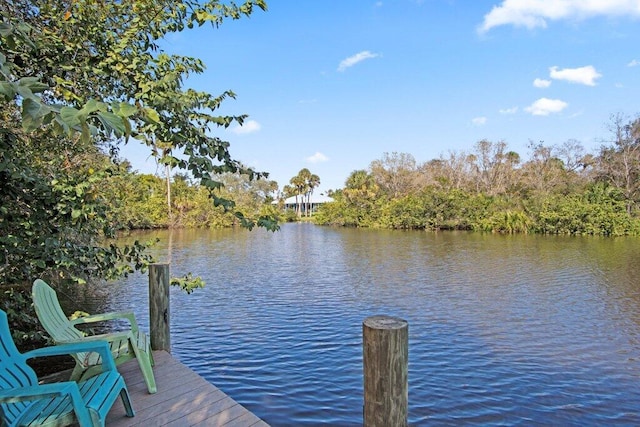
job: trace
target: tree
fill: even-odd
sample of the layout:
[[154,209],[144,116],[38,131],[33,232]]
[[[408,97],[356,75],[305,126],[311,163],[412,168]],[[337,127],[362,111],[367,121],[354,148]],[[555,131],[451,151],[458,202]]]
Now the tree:
[[313,194],[313,190],[320,184],[320,176],[313,174],[306,168],[304,168],[299,171],[297,175],[293,177],[289,180],[290,185],[284,187],[285,197],[295,196],[296,200],[296,213],[299,219],[302,216],[303,210],[306,216],[310,216],[311,206],[311,195]]
[[[299,219],[302,214],[302,206],[304,202],[304,195],[306,191],[306,175],[310,174],[309,170],[305,168],[300,171],[297,175],[291,178],[289,182],[294,192],[296,203],[296,213]],[[303,199],[299,203],[299,197]]]
[[345,212],[341,221],[344,225],[357,226],[371,226],[377,219],[379,209],[378,208],[377,202],[383,195],[383,193],[372,175],[367,170],[353,170],[345,181],[345,187],[339,195],[341,197],[334,197],[344,205],[343,210]]
[[425,177],[425,186],[429,185],[449,190],[457,190],[466,189],[473,190],[476,188],[471,181],[472,173],[475,166],[473,163],[475,157],[464,152],[460,152],[450,151],[447,159],[442,155],[438,158],[425,163],[418,168],[421,175]]
[[[229,155],[229,143],[209,134],[217,126],[227,127],[234,122],[242,123],[246,116],[218,116],[213,113],[226,98],[236,96],[232,91],[226,91],[219,96],[184,88],[184,79],[191,74],[204,72],[205,66],[199,59],[168,54],[160,50],[159,43],[167,34],[207,23],[218,26],[227,18],[235,19],[250,15],[255,7],[266,9],[264,0],[247,0],[242,5],[226,4],[219,1],[171,0],[160,3],[148,0],[133,0],[121,2],[106,2],[87,0],[66,3],[52,0],[15,0],[3,9],[6,56],[6,84],[2,86],[5,97],[12,100],[22,97],[30,101],[23,108],[24,123],[30,127],[51,122],[60,134],[80,130],[84,140],[94,135],[104,138],[130,135],[148,145],[160,163],[170,169],[176,166],[189,171],[202,185],[214,191],[221,183],[211,179],[211,174],[238,171],[254,178],[267,175],[244,167]],[[41,102],[35,109],[36,97],[18,89],[23,81],[29,82],[31,90],[46,92]],[[218,198],[211,192],[214,203],[233,209],[233,202]],[[250,228],[256,223],[238,213],[239,219]],[[258,218],[258,224],[275,227],[267,218]],[[40,86],[32,82],[33,76],[45,76]],[[57,114],[52,102],[64,103]],[[109,140],[112,147],[122,140]],[[184,157],[175,157],[177,152],[184,153]]]
[[226,173],[215,178],[220,180],[225,185],[219,190],[223,197],[232,198],[245,212],[258,212],[266,205],[270,205],[273,200],[273,194],[277,189],[277,182],[263,179],[255,180],[250,180],[248,176],[237,173]]
[[[43,277],[53,283],[68,281],[80,282],[122,274],[145,265],[144,245],[137,243],[128,247],[104,246],[100,239],[114,235],[98,188],[117,168],[116,159],[118,148],[124,142],[142,141],[161,164],[185,170],[206,189],[216,205],[233,210],[233,202],[217,196],[214,190],[223,185],[211,175],[226,172],[241,172],[254,179],[267,175],[244,167],[230,156],[229,143],[211,135],[214,128],[242,122],[247,116],[218,116],[215,111],[226,98],[236,96],[229,90],[217,96],[184,88],[184,80],[191,74],[204,72],[205,66],[199,59],[167,54],[160,49],[160,43],[167,34],[207,23],[216,27],[226,20],[249,16],[255,7],[266,10],[264,0],[248,0],[238,5],[217,0],[168,0],[161,2],[149,0],[127,0],[116,2],[93,0],[12,0],[0,3],[0,176],[2,180],[0,220],[0,281],[5,285],[26,285],[35,277]],[[246,227],[261,225],[274,230],[277,226],[272,217],[250,218],[236,211],[236,218]],[[111,153],[111,160],[102,153]]]
[[598,175],[600,179],[610,183],[621,189],[626,202],[627,213],[631,214],[640,200],[640,118],[631,121],[620,113],[611,117],[610,129],[613,135],[613,140],[607,145],[601,147],[598,162]]
[[496,143],[486,140],[481,140],[476,143],[475,148],[475,164],[477,188],[479,192],[484,192],[489,195],[494,195],[503,194],[507,192],[512,183],[514,168],[520,162],[520,158],[518,154],[512,151],[506,151],[507,146],[506,142],[502,141]]
[[530,160],[524,164],[522,168],[523,184],[526,188],[533,190],[538,195],[551,193],[556,191],[562,184],[566,183],[564,164],[555,154],[555,148],[551,146],[545,146],[543,141],[536,143],[530,140],[529,145],[531,152]]
[[407,194],[416,189],[417,168],[415,159],[411,154],[394,152],[392,153],[384,153],[382,159],[373,161],[370,166],[371,175],[373,176],[379,186],[389,197],[394,198]]
[[306,196],[307,200],[307,204],[306,213],[309,217],[311,213],[311,197],[313,193],[314,189],[320,185],[320,177],[315,174],[310,174],[307,178],[306,183],[306,187],[307,191]]
[[572,172],[577,172],[585,169],[590,166],[587,156],[585,153],[584,147],[580,141],[573,139],[569,139],[562,144],[557,150],[557,157],[563,161],[565,170]]

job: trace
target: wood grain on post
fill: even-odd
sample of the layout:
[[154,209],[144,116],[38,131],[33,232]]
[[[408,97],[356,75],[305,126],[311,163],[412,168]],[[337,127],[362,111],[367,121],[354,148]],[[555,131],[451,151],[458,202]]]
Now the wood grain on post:
[[381,315],[369,317],[363,321],[363,356],[364,378],[364,403],[363,414],[365,427],[386,427],[407,426],[408,414],[408,322],[398,318]]
[[170,353],[170,310],[169,289],[170,287],[169,264],[151,264],[149,267],[149,299],[150,321],[150,337],[152,350],[164,350]]

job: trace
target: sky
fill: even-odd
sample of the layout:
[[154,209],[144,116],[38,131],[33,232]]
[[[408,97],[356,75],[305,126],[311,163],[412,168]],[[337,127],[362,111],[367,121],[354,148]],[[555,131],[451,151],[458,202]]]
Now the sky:
[[[217,113],[225,115],[250,115],[244,125],[214,130],[215,135],[229,142],[232,157],[259,171],[264,171],[282,187],[304,167],[320,177],[321,184],[314,194],[343,187],[351,171],[368,168],[371,162],[393,152],[411,154],[419,164],[455,152],[471,152],[479,140],[505,141],[509,149],[528,159],[530,142],[559,145],[570,139],[580,141],[588,152],[595,153],[601,145],[612,140],[611,116],[618,113],[633,119],[640,113],[640,0],[341,0],[319,1],[267,0],[268,11],[255,10],[249,18],[225,21],[218,29],[207,26],[169,36],[163,46],[166,52],[201,58],[208,67],[203,74],[188,78],[187,86],[216,95],[231,89],[238,98],[226,100]],[[131,141],[121,153],[142,174],[160,171],[146,149]]]

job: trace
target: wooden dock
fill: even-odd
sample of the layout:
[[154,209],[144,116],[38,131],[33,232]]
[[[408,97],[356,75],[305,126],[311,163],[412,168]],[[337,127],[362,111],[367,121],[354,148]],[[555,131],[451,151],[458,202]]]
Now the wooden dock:
[[190,426],[261,427],[270,427],[266,423],[186,366],[182,364],[165,351],[155,351],[154,356],[155,363],[154,372],[158,390],[157,394],[149,394],[146,387],[136,360],[127,361],[118,368],[125,379],[135,412],[135,417],[127,418],[122,403],[118,400],[107,417],[106,423],[107,427],[136,426],[140,425],[145,427],[166,426],[185,427]]

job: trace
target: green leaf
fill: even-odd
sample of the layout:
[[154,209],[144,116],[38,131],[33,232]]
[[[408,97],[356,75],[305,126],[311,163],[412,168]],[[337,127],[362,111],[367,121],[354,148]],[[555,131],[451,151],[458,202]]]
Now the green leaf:
[[36,95],[34,95],[28,87],[16,84],[15,86],[14,84],[14,89],[16,90],[17,94],[26,99],[31,99],[35,98],[37,99]]
[[65,125],[69,128],[77,128],[80,124],[81,120],[80,119],[79,111],[72,107],[65,106],[60,109],[60,118]]
[[79,112],[79,116],[86,118],[87,117],[92,113],[103,109],[107,107],[104,103],[100,103],[93,99],[89,99],[82,108]]
[[280,228],[278,224],[278,220],[276,218],[267,216],[263,216],[259,218],[258,223],[257,221],[258,226],[263,227],[267,230],[274,232],[279,230]]
[[235,203],[234,201],[219,197],[215,196],[212,196],[214,203],[214,207],[222,206],[226,212],[234,208],[236,204]]
[[156,110],[148,107],[144,109],[146,118],[153,122],[158,123],[160,122],[160,117]]
[[81,129],[81,141],[86,143],[90,141],[91,137],[91,130],[87,122],[86,121],[80,123]]
[[0,82],[0,95],[4,95],[3,96],[7,101],[11,100],[16,96],[16,92],[14,88],[14,83],[9,82],[5,81],[1,81],[3,82]]
[[124,118],[122,120],[125,129],[124,134],[127,137],[131,135],[132,131],[131,124],[129,120]]
[[35,77],[25,77],[18,80],[18,85],[26,87],[33,93],[38,93],[43,91],[49,88],[49,86],[39,81],[39,79]]
[[179,278],[171,278],[170,285],[179,287],[188,294],[190,294],[196,289],[204,287],[204,282],[200,276],[194,277],[190,271],[186,276]]
[[224,186],[221,182],[217,181],[207,178],[202,178],[201,183],[202,186],[212,189],[219,189]]
[[10,36],[13,32],[13,27],[7,22],[0,22],[0,36],[5,37],[6,37]]
[[112,111],[116,114],[123,117],[129,117],[137,113],[138,109],[135,106],[125,102],[113,102],[112,105]]
[[23,99],[22,106],[22,119],[23,129],[28,132],[36,129],[42,125],[44,116],[51,110],[47,106],[31,98]]
[[126,131],[124,122],[121,117],[110,112],[106,112],[98,111],[97,116],[107,133],[114,132],[118,136],[122,136]]

